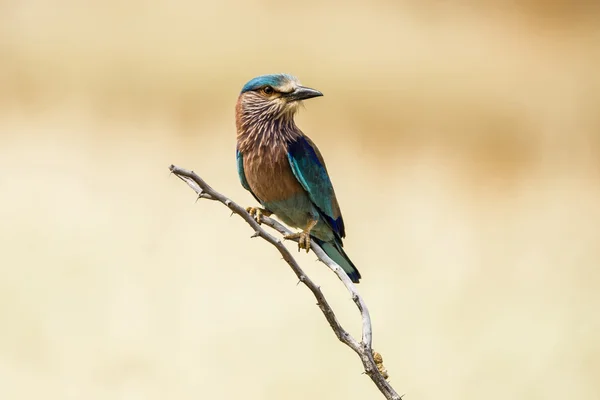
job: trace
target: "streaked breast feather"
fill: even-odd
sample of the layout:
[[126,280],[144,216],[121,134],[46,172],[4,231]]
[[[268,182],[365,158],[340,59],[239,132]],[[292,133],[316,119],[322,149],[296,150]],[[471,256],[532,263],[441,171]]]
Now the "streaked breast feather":
[[276,147],[268,149],[258,147],[243,153],[244,161],[244,169],[247,181],[254,194],[263,202],[269,202],[287,199],[304,190],[293,174],[287,156],[284,146],[276,146]]

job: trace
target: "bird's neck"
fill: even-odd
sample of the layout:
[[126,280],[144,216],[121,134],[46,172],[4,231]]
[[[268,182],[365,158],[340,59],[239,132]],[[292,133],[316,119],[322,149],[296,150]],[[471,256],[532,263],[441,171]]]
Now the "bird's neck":
[[283,114],[275,116],[267,114],[259,114],[245,111],[238,102],[238,107],[236,107],[236,117],[237,139],[238,150],[244,153],[251,152],[271,152],[276,149],[285,149],[289,143],[302,136],[302,133],[296,125],[292,114]]

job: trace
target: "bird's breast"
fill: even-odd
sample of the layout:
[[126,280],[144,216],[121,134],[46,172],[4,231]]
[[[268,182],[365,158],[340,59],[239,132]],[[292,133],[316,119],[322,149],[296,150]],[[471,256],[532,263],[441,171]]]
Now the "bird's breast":
[[251,150],[243,153],[244,161],[244,170],[247,181],[253,193],[263,202],[270,202],[284,200],[304,191],[304,190],[293,174],[286,153],[285,148],[276,148],[268,151]]

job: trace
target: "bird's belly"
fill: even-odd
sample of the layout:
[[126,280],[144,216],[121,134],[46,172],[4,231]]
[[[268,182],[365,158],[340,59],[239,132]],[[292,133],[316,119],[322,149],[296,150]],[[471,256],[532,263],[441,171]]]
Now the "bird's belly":
[[286,154],[273,160],[250,157],[244,160],[246,179],[252,191],[260,200],[264,207],[275,214],[281,221],[290,226],[304,229],[310,221],[315,219],[319,220],[318,228],[323,225],[317,209],[315,208],[308,195],[292,172]]
[[252,191],[261,201],[266,203],[276,201],[285,200],[304,192],[304,190],[293,174],[287,158],[284,154],[284,157],[278,157],[273,160],[260,157],[250,157],[244,160],[246,179]]
[[334,235],[331,229],[323,219],[314,205],[311,201],[307,194],[303,192],[287,199],[269,202],[265,202],[264,206],[271,211],[283,222],[289,226],[305,229],[311,221],[317,220],[317,223],[311,231],[312,235],[324,241],[330,241],[334,239]]

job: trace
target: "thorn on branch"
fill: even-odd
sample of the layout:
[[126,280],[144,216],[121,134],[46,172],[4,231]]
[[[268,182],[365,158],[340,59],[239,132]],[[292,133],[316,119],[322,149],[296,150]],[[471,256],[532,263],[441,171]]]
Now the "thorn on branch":
[[251,238],[255,238],[260,236],[260,231],[257,230],[251,237]]

